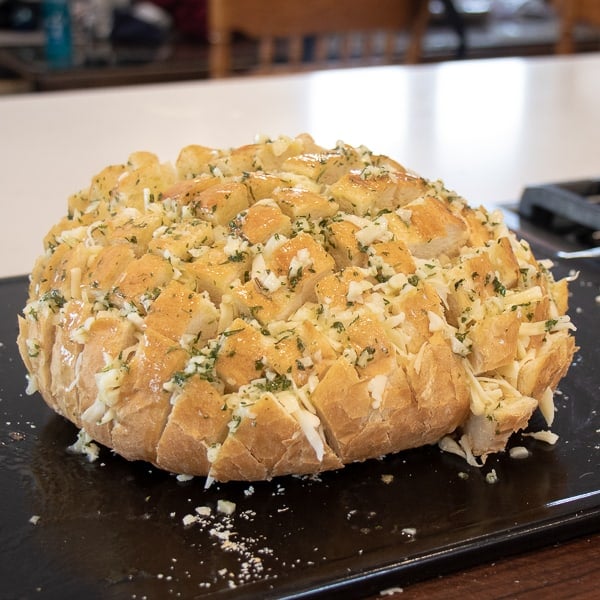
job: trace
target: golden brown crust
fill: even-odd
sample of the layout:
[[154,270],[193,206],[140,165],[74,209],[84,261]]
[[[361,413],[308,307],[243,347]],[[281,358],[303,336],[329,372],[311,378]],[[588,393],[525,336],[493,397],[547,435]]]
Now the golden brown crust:
[[250,408],[251,416],[234,421],[234,426],[224,441],[211,468],[211,475],[219,480],[236,479],[263,479],[291,473],[302,474],[313,473],[340,467],[341,463],[334,453],[325,445],[320,453],[312,446],[303,432],[298,420],[270,394],[263,394]]
[[111,445],[118,448],[121,454],[131,460],[140,459],[156,463],[157,448],[171,409],[170,397],[163,388],[163,384],[171,375],[184,367],[188,355],[182,348],[175,346],[171,340],[148,328],[140,341],[135,355],[128,367],[115,408],[114,424],[111,433]]
[[224,481],[266,479],[280,475],[315,473],[454,436],[477,457],[502,450],[512,432],[524,427],[539,404],[545,405],[566,371],[576,350],[567,311],[567,280],[554,281],[551,274],[505,226],[500,215],[472,208],[441,184],[415,176],[391,159],[340,143],[333,149],[320,148],[308,135],[281,137],[223,151],[192,144],[181,151],[175,165],[162,164],[151,152],[134,152],[126,164],[107,167],[92,180],[89,188],[70,197],[67,214],[44,238],[45,251],[33,268],[28,303],[19,319],[18,346],[32,382],[49,406],[127,459],[148,461],[169,471]]
[[172,409],[157,448],[157,464],[162,468],[177,473],[208,473],[211,465],[208,456],[209,449],[214,445],[221,443],[228,431],[227,427],[231,417],[231,412],[224,403],[222,395],[206,381],[195,375],[188,381],[186,386],[172,400]]

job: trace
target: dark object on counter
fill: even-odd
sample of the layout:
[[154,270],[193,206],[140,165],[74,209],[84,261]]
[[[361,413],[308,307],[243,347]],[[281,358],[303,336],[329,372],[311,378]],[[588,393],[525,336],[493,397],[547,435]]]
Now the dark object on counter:
[[600,230],[600,180],[583,180],[579,181],[532,186],[526,188],[521,198],[518,211],[520,215],[529,219],[539,225],[558,229],[567,224],[576,224],[596,231]]
[[133,44],[156,45],[162,44],[167,38],[169,34],[169,28],[158,22],[144,18],[144,15],[129,8],[117,9],[113,12],[113,24],[110,38],[113,43],[128,43]]
[[4,2],[0,0],[0,28],[15,31],[34,31],[40,28],[41,24],[41,2],[33,0],[8,0]]
[[42,10],[45,40],[45,51],[48,62],[57,67],[66,67],[71,64],[73,57],[72,20],[70,6],[68,0],[45,0],[42,4]]
[[153,4],[163,9],[172,16],[175,28],[179,34],[188,39],[203,42],[207,41],[207,0],[151,0]]

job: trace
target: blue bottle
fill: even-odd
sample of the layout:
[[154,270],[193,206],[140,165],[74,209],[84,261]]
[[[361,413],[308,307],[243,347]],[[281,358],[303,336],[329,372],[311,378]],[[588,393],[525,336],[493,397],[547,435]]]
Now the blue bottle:
[[73,48],[72,44],[71,17],[69,4],[68,0],[43,0],[42,12],[45,36],[45,48],[47,61],[54,66],[61,67],[71,65]]

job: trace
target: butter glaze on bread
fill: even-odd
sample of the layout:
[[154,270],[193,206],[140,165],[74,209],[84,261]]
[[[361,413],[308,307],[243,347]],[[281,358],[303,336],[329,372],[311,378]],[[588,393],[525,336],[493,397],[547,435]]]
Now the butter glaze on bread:
[[144,460],[175,473],[206,476],[209,480],[260,480],[287,474],[311,474],[433,442],[464,454],[470,461],[504,449],[511,433],[525,427],[537,406],[552,421],[552,393],[567,370],[575,350],[567,308],[567,281],[555,282],[546,265],[536,261],[527,243],[516,239],[497,214],[473,207],[439,183],[418,177],[387,157],[341,143],[332,149],[321,148],[306,134],[293,139],[282,137],[228,150],[187,146],[172,167],[146,151],[132,154],[126,164],[107,167],[93,178],[89,188],[69,198],[68,214],[44,239],[45,251],[33,268],[28,302],[20,318],[19,349],[29,372],[30,390],[39,390],[47,404],[95,439],[130,460]]

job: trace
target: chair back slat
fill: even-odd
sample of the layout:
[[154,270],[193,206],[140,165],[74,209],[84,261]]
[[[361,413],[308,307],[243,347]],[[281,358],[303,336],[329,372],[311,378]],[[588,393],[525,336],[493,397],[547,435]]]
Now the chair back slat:
[[555,48],[557,53],[562,54],[572,53],[575,47],[574,40],[574,29],[577,24],[589,24],[600,28],[600,0],[554,0],[554,4],[559,18],[559,37]]
[[[230,76],[233,72],[232,41],[234,34],[242,34],[258,42],[258,60],[257,69],[261,72],[315,68],[342,65],[372,64],[374,58],[379,62],[417,62],[420,56],[422,41],[429,18],[428,0],[209,0],[210,73],[214,77]],[[409,39],[404,56],[398,58],[396,41],[401,32]]]

